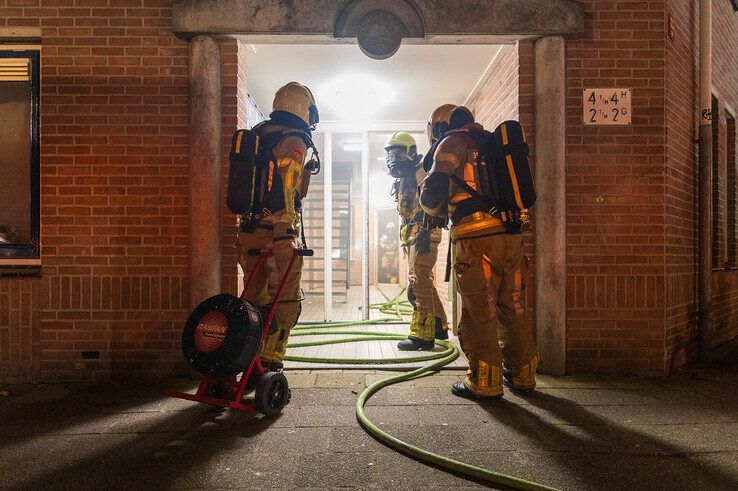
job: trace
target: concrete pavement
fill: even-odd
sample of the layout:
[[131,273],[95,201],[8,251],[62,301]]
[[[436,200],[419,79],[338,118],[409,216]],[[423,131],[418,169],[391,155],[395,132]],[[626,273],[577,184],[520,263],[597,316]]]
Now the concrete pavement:
[[[293,391],[292,401],[282,416],[272,419],[232,411],[211,409],[197,404],[163,397],[165,388],[194,389],[196,383],[185,381],[142,385],[106,384],[62,384],[10,387],[7,396],[0,396],[0,488],[152,488],[335,488],[342,487],[423,488],[478,487],[482,485],[424,465],[394,452],[366,435],[354,418],[355,394],[385,373],[373,371],[288,371]],[[472,463],[566,489],[738,489],[738,372],[732,364],[713,371],[686,370],[667,378],[606,377],[596,376],[540,377],[539,391],[525,398],[506,392],[504,400],[484,405],[451,396],[448,385],[462,373],[449,371],[385,389],[370,400],[368,414],[381,427],[414,444]]]

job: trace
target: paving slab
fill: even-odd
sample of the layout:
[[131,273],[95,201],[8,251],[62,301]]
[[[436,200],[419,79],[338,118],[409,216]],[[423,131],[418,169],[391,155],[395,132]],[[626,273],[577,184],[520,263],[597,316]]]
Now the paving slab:
[[[162,394],[169,388],[194,391],[198,383],[191,380],[156,382],[138,385],[116,383],[39,385],[12,388],[0,401],[0,488],[156,488],[337,489],[341,488],[476,489],[484,484],[428,466],[400,454],[366,434],[356,421],[354,410],[358,394],[366,385],[395,372],[382,369],[352,370],[339,369],[328,371],[286,371],[293,388],[293,399],[282,415],[272,418],[167,398]],[[453,397],[448,387],[464,373],[444,372],[384,389],[369,400],[366,413],[381,429],[419,447],[474,464],[565,489],[738,489],[738,412],[732,368],[721,371],[685,371],[668,378],[609,377],[592,376],[540,377],[539,389],[529,396],[507,391],[501,400],[479,402]]]

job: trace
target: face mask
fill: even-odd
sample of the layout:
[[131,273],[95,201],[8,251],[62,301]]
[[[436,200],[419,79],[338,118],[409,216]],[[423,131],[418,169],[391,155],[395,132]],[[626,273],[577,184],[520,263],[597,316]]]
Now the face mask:
[[408,177],[414,171],[416,166],[419,161],[419,156],[415,155],[412,159],[403,149],[390,149],[387,153],[387,162],[389,174],[393,177],[398,178]]

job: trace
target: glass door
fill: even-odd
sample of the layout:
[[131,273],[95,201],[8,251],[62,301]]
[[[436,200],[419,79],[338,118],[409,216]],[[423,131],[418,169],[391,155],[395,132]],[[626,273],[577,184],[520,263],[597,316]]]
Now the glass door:
[[326,217],[331,217],[332,223],[330,230],[332,248],[330,252],[332,281],[332,310],[331,321],[350,321],[364,319],[365,261],[365,184],[363,168],[364,158],[363,132],[347,132],[337,131],[331,133],[331,206],[330,215],[326,212]]
[[324,210],[326,199],[330,194],[326,192],[326,177],[329,173],[330,169],[326,158],[325,147],[326,134],[321,132],[313,132],[313,139],[321,159],[322,167],[319,173],[311,177],[310,184],[307,195],[303,200],[303,211],[302,224],[305,233],[306,245],[315,251],[313,256],[304,258],[301,280],[301,287],[305,296],[302,306],[301,321],[306,322],[322,322],[328,319],[326,314],[325,301],[327,294],[325,286],[325,230]]
[[395,298],[407,284],[407,259],[399,244],[399,228],[401,224],[392,192],[393,179],[387,173],[384,145],[396,126],[411,131],[422,151],[427,148],[426,136],[420,130],[425,123],[393,124],[378,123],[355,129],[341,123],[321,123],[322,130],[314,133],[314,139],[320,153],[322,164],[321,172],[312,178],[308,196],[303,203],[303,220],[308,247],[315,249],[315,255],[305,260],[302,277],[302,287],[305,294],[301,323],[354,321],[388,316],[369,305]]

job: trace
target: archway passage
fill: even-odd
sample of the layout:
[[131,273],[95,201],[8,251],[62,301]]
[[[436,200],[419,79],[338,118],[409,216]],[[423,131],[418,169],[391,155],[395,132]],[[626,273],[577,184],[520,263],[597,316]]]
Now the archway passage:
[[[394,131],[408,131],[414,138],[420,155],[427,152],[429,144],[425,126],[429,111],[447,102],[471,107],[486,125],[495,125],[505,119],[519,119],[518,45],[404,45],[393,58],[380,62],[365,57],[355,45],[286,45],[237,42],[226,42],[223,51],[225,60],[238,60],[237,84],[225,83],[224,100],[238,103],[239,126],[252,126],[268,115],[276,89],[294,79],[310,87],[316,97],[322,120],[312,135],[322,159],[322,170],[311,179],[310,190],[303,204],[303,221],[308,245],[315,250],[315,255],[305,259],[301,282],[305,294],[300,323],[363,321],[369,319],[393,319],[390,323],[367,328],[407,336],[412,307],[407,296],[409,258],[398,241],[401,224],[393,191],[394,178],[388,176],[384,146]],[[446,318],[453,320],[449,283],[444,282],[449,235],[444,231],[434,269],[436,283]],[[367,350],[391,357],[402,357],[395,340],[375,340],[370,345],[350,344],[339,346],[342,358],[365,358]],[[299,355],[327,359],[336,346],[297,348]],[[306,368],[314,365],[289,361],[286,368]],[[295,339],[300,343],[322,341],[319,337]],[[466,368],[466,361],[460,358],[452,368]],[[225,117],[222,130],[235,123]],[[233,262],[225,260],[224,269],[234,268]],[[224,221],[232,220],[232,215],[225,210]],[[234,72],[230,66],[224,66],[224,72]],[[233,243],[224,237],[224,244]]]
[[[320,109],[321,121],[313,135],[322,161],[322,170],[311,179],[309,194],[303,202],[303,215],[307,242],[317,253],[305,261],[302,286],[306,294],[300,322],[365,320],[398,315],[397,309],[381,308],[378,304],[389,302],[399,295],[404,311],[412,310],[402,289],[408,289],[408,257],[399,241],[402,222],[397,211],[397,196],[393,178],[388,175],[384,145],[395,131],[405,131],[411,134],[421,155],[426,153],[430,145],[426,132],[426,119],[433,108],[448,102],[471,105],[486,125],[495,125],[505,118],[518,118],[517,46],[474,45],[452,46],[405,46],[391,59],[380,62],[367,58],[353,45],[261,45],[238,43],[236,49],[243,54],[239,92],[248,94],[247,123],[250,127],[269,114],[274,91],[294,78],[312,89]],[[435,270],[436,282],[451,319],[449,284],[444,281],[448,240],[444,234]],[[498,98],[498,108],[490,108]],[[489,93],[493,85],[497,92]],[[399,315],[408,321],[409,315]]]
[[[466,2],[463,8],[438,1],[400,2],[404,6],[411,5],[414,13],[394,7],[387,2],[278,2],[256,6],[232,0],[223,2],[177,2],[174,9],[174,32],[191,40],[191,107],[208,107],[191,119],[191,173],[198,177],[191,180],[191,196],[196,196],[204,189],[213,190],[215,197],[220,195],[220,167],[215,165],[222,136],[219,111],[222,101],[221,89],[214,76],[220,68],[219,53],[213,53],[219,39],[234,38],[250,42],[343,44],[357,42],[355,37],[336,37],[336,34],[361,37],[362,20],[351,14],[372,5],[375,10],[386,10],[403,23],[402,40],[407,44],[500,44],[524,40],[531,42],[532,100],[535,116],[532,126],[538,144],[535,148],[536,163],[546,162],[535,169],[540,190],[537,208],[535,242],[536,332],[544,362],[542,369],[551,373],[563,373],[566,368],[566,296],[564,178],[565,122],[564,35],[576,35],[583,30],[582,10],[570,1],[522,1]],[[192,278],[191,303],[196,304],[203,298],[220,290],[223,266],[219,244],[206,245],[192,238],[190,269]],[[221,205],[212,200],[191,209],[190,223],[206,236],[220,233]],[[379,29],[377,33],[379,42],[386,33]],[[418,34],[421,23],[423,37],[411,37]],[[413,25],[414,14],[422,21]]]

